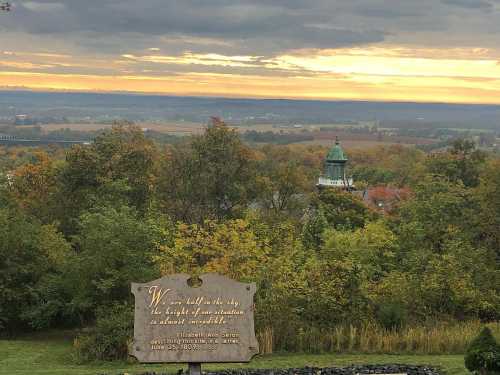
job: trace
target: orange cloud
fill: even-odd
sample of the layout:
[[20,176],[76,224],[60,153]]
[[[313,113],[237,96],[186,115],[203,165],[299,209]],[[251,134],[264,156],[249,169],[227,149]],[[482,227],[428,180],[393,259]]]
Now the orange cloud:
[[[30,58],[18,58],[10,53],[6,55],[6,60],[0,62],[0,67],[17,71],[0,71],[0,86],[15,88],[72,90],[87,91],[123,91],[183,95],[290,98],[374,100],[442,102],[500,104],[500,51],[485,49],[461,49],[439,50],[398,47],[379,47],[330,50],[305,50],[265,59],[259,56],[230,56],[209,53],[203,54],[187,53],[177,56],[153,55],[137,56],[129,53],[109,60],[88,58],[83,59],[66,55],[48,54]],[[183,70],[166,73],[162,70],[166,63],[172,66],[183,66]],[[73,67],[76,74],[57,74],[59,67]],[[93,67],[92,74],[85,74],[77,69]],[[197,72],[190,71],[189,66],[198,66]]]

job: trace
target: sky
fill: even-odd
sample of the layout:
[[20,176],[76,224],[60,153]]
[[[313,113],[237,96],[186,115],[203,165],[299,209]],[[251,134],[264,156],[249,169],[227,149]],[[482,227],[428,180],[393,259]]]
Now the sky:
[[500,104],[500,0],[141,0],[52,0],[22,1],[12,0],[12,12],[0,12],[0,89],[65,90],[108,92],[112,91],[205,96],[435,102]]

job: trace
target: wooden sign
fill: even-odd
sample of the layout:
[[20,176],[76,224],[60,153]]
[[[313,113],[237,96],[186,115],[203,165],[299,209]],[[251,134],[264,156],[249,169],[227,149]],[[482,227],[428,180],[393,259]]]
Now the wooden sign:
[[253,299],[256,289],[255,283],[241,283],[216,274],[205,274],[200,276],[201,285],[187,284],[193,280],[188,274],[174,274],[144,284],[132,283],[132,292],[135,296],[134,339],[130,349],[130,354],[145,363],[160,363],[179,362],[190,363],[213,362],[248,362],[258,351],[258,344],[254,333]]

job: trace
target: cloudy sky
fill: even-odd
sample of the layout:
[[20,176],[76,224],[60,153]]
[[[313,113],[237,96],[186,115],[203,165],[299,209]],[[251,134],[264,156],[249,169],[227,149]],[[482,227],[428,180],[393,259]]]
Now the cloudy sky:
[[183,95],[205,95],[210,96],[335,99],[423,101],[482,103],[500,103],[500,0],[141,0],[48,0],[26,1],[12,0],[12,12],[0,12],[0,88],[47,90],[127,91]]

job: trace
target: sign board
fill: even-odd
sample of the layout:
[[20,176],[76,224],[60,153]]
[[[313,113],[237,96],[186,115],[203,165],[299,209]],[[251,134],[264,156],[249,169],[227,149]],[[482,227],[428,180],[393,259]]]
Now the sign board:
[[255,337],[253,311],[254,307],[253,298],[256,291],[255,283],[241,283],[216,274],[205,274],[200,276],[201,283],[198,287],[187,284],[190,276],[186,274],[176,274],[145,283],[132,283],[132,292],[135,296],[134,339],[129,352],[141,362],[154,363],[182,362],[186,363],[217,362],[247,362],[258,353],[258,343]]

